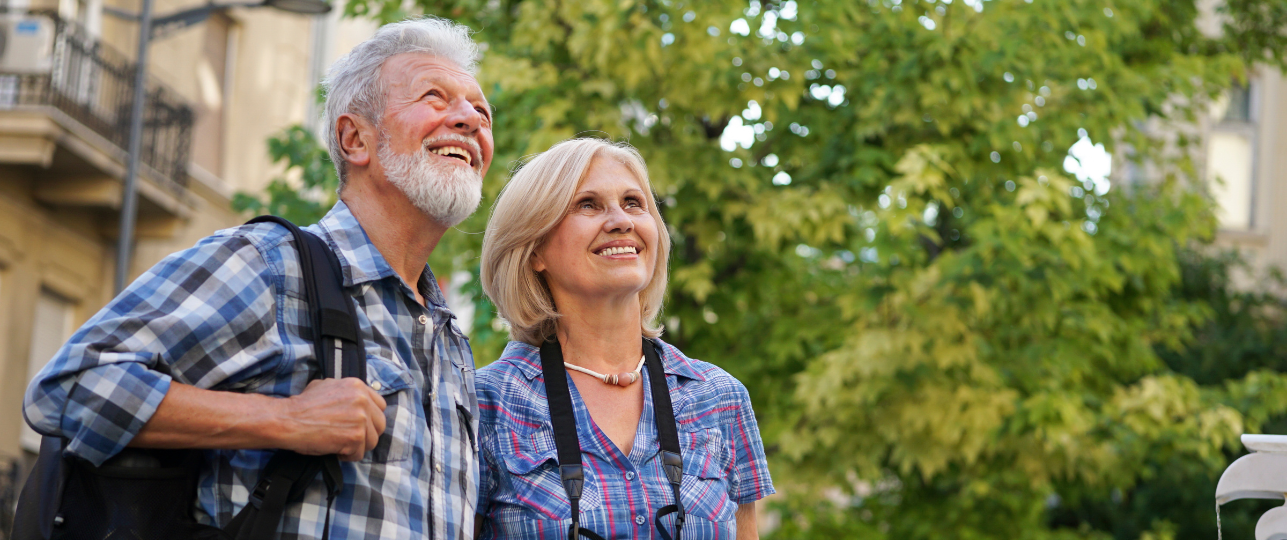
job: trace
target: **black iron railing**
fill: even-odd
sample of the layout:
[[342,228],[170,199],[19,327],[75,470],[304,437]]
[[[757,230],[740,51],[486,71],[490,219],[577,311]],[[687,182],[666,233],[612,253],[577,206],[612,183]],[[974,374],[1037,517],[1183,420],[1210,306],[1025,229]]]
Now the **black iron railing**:
[[[130,113],[133,99],[134,64],[123,55],[100,42],[76,23],[59,18],[56,13],[34,12],[54,21],[55,33],[51,72],[47,74],[6,74],[0,71],[0,108],[20,106],[52,106],[109,141],[121,150],[128,147]],[[158,180],[177,192],[185,191],[188,179],[186,168],[189,157],[194,115],[192,110],[176,92],[155,81],[149,81],[146,96],[140,161],[164,177]]]

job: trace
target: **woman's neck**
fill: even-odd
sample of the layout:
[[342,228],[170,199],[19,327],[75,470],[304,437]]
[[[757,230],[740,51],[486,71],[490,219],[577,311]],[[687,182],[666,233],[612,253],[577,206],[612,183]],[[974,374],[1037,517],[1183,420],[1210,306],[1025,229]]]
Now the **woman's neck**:
[[579,302],[569,299],[558,302],[561,317],[558,321],[557,336],[562,348],[565,361],[601,373],[616,373],[634,370],[642,354],[641,318],[637,294],[629,298],[616,301]]

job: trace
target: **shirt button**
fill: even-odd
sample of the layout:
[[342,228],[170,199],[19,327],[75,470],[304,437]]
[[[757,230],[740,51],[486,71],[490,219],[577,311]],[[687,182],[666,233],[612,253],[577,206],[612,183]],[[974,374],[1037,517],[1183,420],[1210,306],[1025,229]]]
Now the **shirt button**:
[[371,384],[372,389],[379,391],[382,389],[382,384],[378,381],[376,381]]
[[625,475],[626,480],[633,480],[635,476],[635,472],[627,472]]
[[640,515],[641,516],[636,516],[635,521],[638,525],[642,525],[644,524],[646,520],[644,516]]
[[436,463],[435,466],[435,470],[439,473],[443,472],[442,471],[442,467],[441,463]]
[[423,325],[427,325],[429,321],[429,318],[425,315],[421,314],[418,318],[418,322]]

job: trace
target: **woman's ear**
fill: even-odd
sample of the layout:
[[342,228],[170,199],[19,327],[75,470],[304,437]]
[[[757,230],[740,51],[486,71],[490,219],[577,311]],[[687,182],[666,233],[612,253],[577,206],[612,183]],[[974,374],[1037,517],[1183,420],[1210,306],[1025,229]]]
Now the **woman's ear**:
[[547,267],[540,255],[539,252],[534,251],[530,257],[530,264],[533,270],[538,274],[545,271]]

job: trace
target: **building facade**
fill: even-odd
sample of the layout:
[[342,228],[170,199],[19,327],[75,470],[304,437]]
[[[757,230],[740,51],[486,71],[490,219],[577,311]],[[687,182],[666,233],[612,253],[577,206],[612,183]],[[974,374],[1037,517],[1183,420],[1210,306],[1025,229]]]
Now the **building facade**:
[[[0,47],[0,459],[29,461],[39,441],[22,420],[21,403],[26,385],[68,336],[112,297],[133,78],[138,23],[111,15],[140,9],[138,0],[6,0],[0,0],[6,47]],[[374,23],[341,19],[337,9],[326,15],[304,16],[263,8],[240,7],[218,10],[202,23],[180,29],[161,28],[151,42],[142,157],[138,185],[137,240],[127,279],[132,279],[168,254],[185,248],[214,231],[245,220],[231,210],[231,197],[238,191],[257,192],[282,169],[270,162],[265,140],[291,124],[315,124],[317,83],[331,62],[374,31]],[[204,0],[155,0],[153,12],[160,16],[205,4]]]
[[1254,286],[1271,266],[1287,270],[1287,199],[1287,77],[1273,68],[1262,68],[1252,72],[1246,84],[1234,88],[1212,108],[1210,122],[1204,141],[1204,166],[1209,190],[1219,207],[1220,230],[1217,236],[1217,246],[1239,249],[1252,264],[1253,273],[1242,277],[1248,286]]

